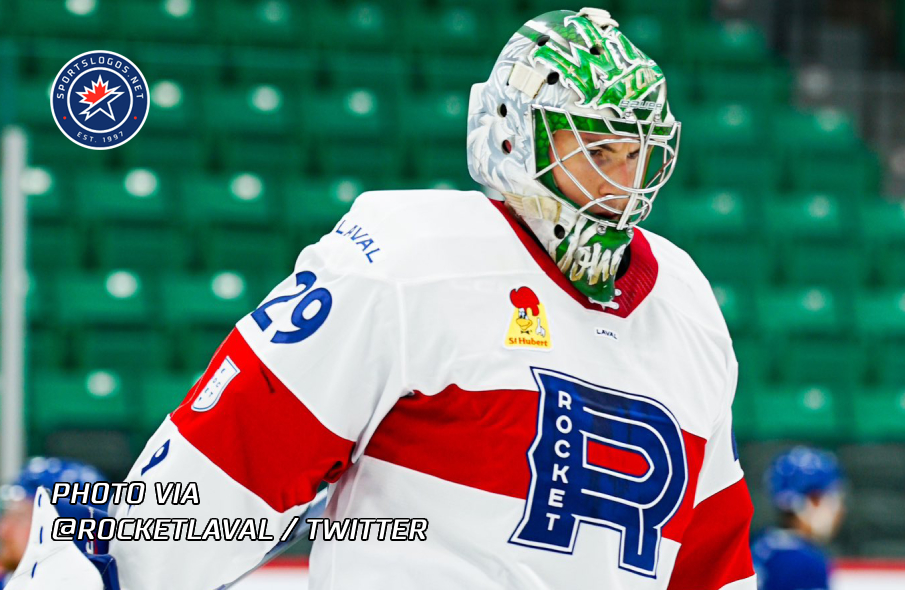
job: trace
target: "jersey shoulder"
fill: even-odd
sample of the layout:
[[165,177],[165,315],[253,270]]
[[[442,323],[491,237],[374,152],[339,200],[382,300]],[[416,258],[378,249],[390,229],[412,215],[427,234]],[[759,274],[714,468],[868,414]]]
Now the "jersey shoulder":
[[332,231],[323,237],[316,246],[319,255],[332,257],[333,261],[348,271],[395,282],[420,281],[507,269],[512,262],[507,254],[516,241],[505,221],[482,192],[475,191],[437,190],[368,191],[358,197],[348,213],[341,218]]
[[657,285],[652,294],[702,326],[722,338],[731,340],[726,323],[711,284],[688,253],[664,237],[641,227],[643,234],[647,239],[658,265],[658,274]]

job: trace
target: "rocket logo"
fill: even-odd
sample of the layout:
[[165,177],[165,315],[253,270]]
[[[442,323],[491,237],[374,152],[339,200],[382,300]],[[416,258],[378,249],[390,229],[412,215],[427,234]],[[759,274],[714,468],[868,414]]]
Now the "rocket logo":
[[545,309],[535,293],[526,285],[510,291],[510,303],[515,307],[505,338],[504,347],[509,348],[525,348],[541,350],[550,350],[552,346],[550,328]]
[[136,135],[146,120],[149,108],[149,96],[146,80],[135,64],[120,54],[103,50],[95,50],[78,55],[63,66],[52,83],[50,102],[53,117],[58,127],[68,139],[85,148],[96,150],[105,150],[120,146]]

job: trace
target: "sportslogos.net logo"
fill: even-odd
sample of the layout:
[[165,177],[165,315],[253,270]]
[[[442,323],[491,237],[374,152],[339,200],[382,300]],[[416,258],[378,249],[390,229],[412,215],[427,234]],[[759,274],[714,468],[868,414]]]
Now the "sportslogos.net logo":
[[52,114],[59,129],[73,142],[89,149],[104,150],[120,146],[136,135],[146,120],[149,108],[149,96],[146,80],[134,63],[118,53],[102,50],[95,50],[78,55],[60,69],[54,81],[51,97]]

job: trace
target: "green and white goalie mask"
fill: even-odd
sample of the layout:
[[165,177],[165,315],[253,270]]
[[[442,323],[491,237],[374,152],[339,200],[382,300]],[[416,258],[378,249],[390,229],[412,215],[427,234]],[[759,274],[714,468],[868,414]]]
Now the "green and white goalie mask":
[[[665,77],[658,65],[630,42],[618,29],[618,25],[605,10],[586,8],[579,12],[559,11],[546,13],[526,23],[509,41],[499,57],[487,82],[472,86],[468,119],[468,163],[471,176],[478,182],[500,192],[579,291],[598,303],[618,308],[615,275],[636,225],[648,216],[658,192],[670,178],[677,159],[681,127],[668,108]],[[615,174],[599,154],[609,151],[632,154],[636,161],[630,177]],[[597,172],[593,186],[584,186],[565,164],[572,158],[578,158]],[[560,179],[568,178],[585,198],[580,202],[568,197],[553,177],[558,167]],[[556,134],[570,133],[575,140],[563,144],[576,146],[565,152],[558,150],[553,138]]]

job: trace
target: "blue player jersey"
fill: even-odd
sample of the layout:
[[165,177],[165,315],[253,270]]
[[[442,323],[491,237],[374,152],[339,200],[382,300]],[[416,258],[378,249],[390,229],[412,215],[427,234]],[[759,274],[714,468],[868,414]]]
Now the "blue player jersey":
[[781,529],[768,529],[754,538],[752,545],[752,556],[757,577],[759,590],[828,590],[829,567],[826,554],[816,545],[792,531]]

